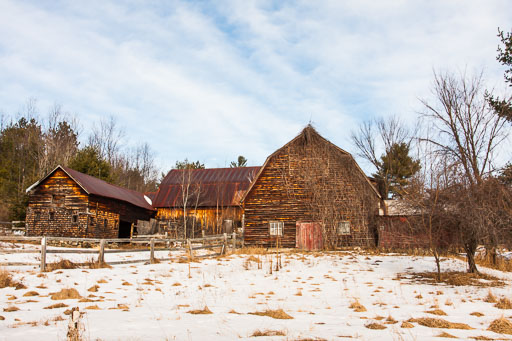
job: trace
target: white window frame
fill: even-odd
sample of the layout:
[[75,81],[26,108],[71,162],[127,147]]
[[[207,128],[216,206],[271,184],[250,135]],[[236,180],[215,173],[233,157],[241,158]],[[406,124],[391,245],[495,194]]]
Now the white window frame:
[[350,221],[346,220],[339,222],[337,226],[337,231],[338,235],[350,235],[351,233],[351,226]]
[[270,236],[283,236],[284,232],[284,222],[280,221],[269,221],[269,230]]

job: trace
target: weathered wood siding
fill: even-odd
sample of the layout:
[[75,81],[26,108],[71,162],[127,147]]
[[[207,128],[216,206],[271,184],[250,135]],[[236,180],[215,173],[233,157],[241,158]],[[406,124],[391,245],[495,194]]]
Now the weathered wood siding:
[[139,220],[149,220],[153,212],[122,201],[91,195],[90,196],[63,171],[58,169],[39,185],[29,197],[26,220],[27,226],[27,234],[31,236],[60,236],[65,237],[118,238],[120,222],[135,223]]
[[[191,223],[187,223],[188,236],[192,233],[191,228],[192,219],[195,219],[194,232],[195,235],[200,236],[203,229],[206,234],[218,234],[224,232],[223,224],[225,220],[232,220],[235,228],[241,226],[243,211],[241,207],[233,206],[227,207],[205,207],[194,209],[187,209],[187,216],[191,222]],[[176,226],[181,231],[178,231],[178,236],[184,236],[183,225],[183,208],[158,208],[156,219],[163,223],[169,222],[172,226]]]
[[[57,170],[56,172],[37,187],[34,193],[29,196],[29,200],[26,217],[27,231],[27,235],[32,236],[53,236],[76,237],[87,237],[87,221],[88,217],[86,213],[89,201],[87,193],[71,179],[62,170]],[[73,222],[73,215],[77,215],[79,221]]]
[[[269,157],[262,171],[244,201],[245,225],[245,243],[266,246],[275,245],[274,238],[270,238],[269,221],[284,221],[284,235],[281,240],[285,247],[296,247],[296,221],[320,221],[321,212],[329,212],[339,220],[349,221],[351,225],[350,235],[336,237],[338,246],[358,245],[362,246],[375,245],[375,218],[378,212],[379,199],[366,178],[350,155],[314,133],[312,137],[298,137]],[[329,221],[323,220],[324,226],[329,225]]]

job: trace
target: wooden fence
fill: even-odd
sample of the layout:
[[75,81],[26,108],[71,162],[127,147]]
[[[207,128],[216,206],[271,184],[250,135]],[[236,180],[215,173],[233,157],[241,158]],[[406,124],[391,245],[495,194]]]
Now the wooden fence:
[[[40,248],[31,250],[0,249],[0,254],[9,254],[22,253],[26,254],[35,253],[40,254],[41,262],[39,263],[8,262],[0,263],[0,266],[30,266],[39,265],[41,272],[45,271],[47,266],[46,255],[50,253],[65,254],[98,254],[97,263],[111,265],[126,264],[142,262],[154,263],[156,259],[155,256],[155,251],[188,251],[188,257],[193,258],[195,250],[206,249],[220,248],[220,252],[213,255],[224,254],[230,246],[233,251],[241,240],[237,238],[236,232],[230,235],[224,233],[223,235],[207,236],[202,238],[188,239],[170,239],[164,238],[142,237],[127,239],[106,239],[84,238],[46,237],[4,236],[0,236],[0,241],[21,242],[25,241],[40,242]],[[105,262],[105,254],[109,253],[133,253],[135,252],[149,252],[149,258],[140,260],[127,260],[121,261]],[[46,244],[50,241],[73,243],[94,243],[99,244],[99,249],[85,248],[61,249],[49,249]],[[107,246],[114,243],[137,244],[148,245],[148,248],[126,249],[108,249]],[[170,258],[161,258],[157,260],[170,260]],[[155,247],[162,244],[165,245],[162,247]],[[198,243],[202,244],[198,246],[193,246]]]
[[25,235],[26,232],[26,228],[25,221],[18,221],[6,222],[0,221],[0,236],[23,235]]

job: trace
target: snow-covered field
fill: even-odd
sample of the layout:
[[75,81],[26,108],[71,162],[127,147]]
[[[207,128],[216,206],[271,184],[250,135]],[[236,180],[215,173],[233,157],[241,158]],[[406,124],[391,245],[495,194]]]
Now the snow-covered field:
[[[432,258],[390,255],[369,256],[355,252],[311,253],[306,254],[291,252],[281,256],[282,269],[275,271],[276,255],[235,254],[216,259],[210,258],[190,263],[166,262],[150,265],[119,265],[109,269],[83,269],[61,270],[40,274],[37,267],[8,267],[14,279],[22,282],[28,288],[17,290],[12,287],[0,289],[0,327],[0,340],[65,340],[69,318],[63,311],[77,306],[82,312],[83,335],[85,340],[227,340],[241,339],[262,340],[330,340],[349,339],[372,340],[429,340],[445,332],[462,339],[485,336],[489,339],[507,339],[508,335],[502,335],[486,330],[492,321],[503,316],[510,317],[512,311],[495,308],[493,303],[484,302],[489,290],[498,297],[511,297],[510,274],[492,271],[495,276],[505,279],[506,285],[500,288],[484,288],[472,286],[455,287],[417,283],[408,278],[406,272],[434,271],[435,265]],[[442,318],[450,322],[468,323],[472,330],[431,328],[412,323],[415,328],[400,328],[403,321],[422,317]],[[51,300],[50,294],[66,288],[75,288],[84,299]],[[0,254],[0,262],[13,261],[37,261],[38,254]],[[292,319],[278,319],[249,313],[283,309]],[[465,262],[448,258],[442,264],[443,270],[465,270]],[[148,256],[140,254],[106,255],[108,261],[114,257],[128,259]],[[77,261],[91,259],[91,255],[66,255],[61,256]],[[349,306],[357,301],[367,309],[363,312],[357,312]],[[445,312],[447,316],[438,316],[426,313],[436,308]],[[191,314],[191,310],[203,310],[206,306],[213,314]],[[382,324],[386,329],[370,329],[365,326],[373,323]],[[253,336],[257,332],[280,334],[284,336]],[[63,302],[67,307],[47,309],[44,308]],[[156,257],[169,257],[168,252],[160,252]],[[270,259],[275,270],[270,273]],[[9,312],[13,306],[20,310]],[[175,261],[180,255],[172,254]],[[257,257],[262,262],[258,267]],[[33,296],[24,296],[31,291]]]

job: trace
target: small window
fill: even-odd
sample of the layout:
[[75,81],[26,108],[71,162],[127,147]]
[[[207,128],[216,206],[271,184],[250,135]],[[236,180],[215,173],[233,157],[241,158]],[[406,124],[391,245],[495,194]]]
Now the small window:
[[90,225],[95,225],[96,221],[95,223],[95,218],[91,216],[90,219]]
[[78,223],[78,214],[73,214],[71,218],[73,224],[74,222],[74,224]]
[[53,212],[49,212],[49,220],[51,221],[55,219],[55,213]]
[[104,228],[106,229],[108,225],[108,220],[106,219],[104,219]]
[[270,235],[273,236],[283,236],[284,224],[283,222],[277,221],[270,221],[269,223],[269,227]]
[[40,221],[41,217],[41,216],[40,212],[36,212],[34,218],[35,222],[36,222]]
[[350,222],[348,221],[342,221],[338,223],[338,228],[337,230],[339,235],[350,235]]

